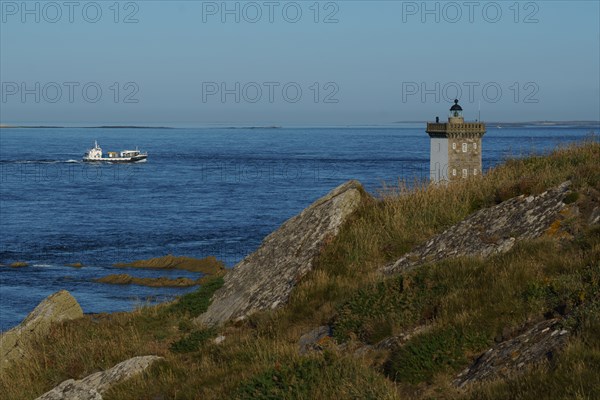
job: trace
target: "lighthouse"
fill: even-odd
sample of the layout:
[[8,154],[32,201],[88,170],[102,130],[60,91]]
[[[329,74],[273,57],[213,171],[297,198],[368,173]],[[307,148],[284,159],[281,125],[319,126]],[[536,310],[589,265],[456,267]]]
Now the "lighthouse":
[[447,123],[440,122],[438,117],[435,122],[428,122],[426,131],[430,137],[430,181],[434,183],[445,182],[482,175],[482,138],[486,131],[486,125],[481,122],[465,122],[462,107],[458,104],[460,100],[456,100],[450,109]]

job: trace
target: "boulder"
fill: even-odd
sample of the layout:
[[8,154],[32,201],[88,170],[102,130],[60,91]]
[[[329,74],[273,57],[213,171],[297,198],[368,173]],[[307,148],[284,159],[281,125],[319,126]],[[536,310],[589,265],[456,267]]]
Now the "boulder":
[[102,395],[112,387],[117,384],[123,381],[131,378],[143,372],[153,363],[163,358],[156,356],[138,356],[120,363],[108,370],[92,374],[81,380],[76,381],[72,379],[63,382],[58,386],[39,397],[35,400],[102,400]]
[[84,315],[80,306],[74,297],[67,290],[62,290],[48,297],[44,300],[16,327],[6,332],[0,336],[0,369],[11,361],[19,359],[26,356],[27,348],[30,341],[37,337],[47,334],[52,324],[58,322],[80,318]]
[[327,326],[320,326],[301,336],[299,340],[299,352],[301,355],[305,354],[310,351],[314,351],[323,350],[321,345],[323,341],[332,338],[332,332],[331,327]]
[[223,262],[218,260],[213,256],[206,257],[202,259],[198,259],[184,256],[176,256],[169,254],[165,256],[144,260],[139,260],[128,263],[118,263],[114,264],[115,267],[124,268],[139,268],[169,270],[184,270],[192,272],[201,272],[210,275],[220,275],[225,272],[225,266]]
[[588,220],[588,224],[591,226],[600,224],[600,207],[595,207],[590,216]]
[[472,383],[510,377],[526,371],[530,367],[541,362],[551,360],[556,353],[566,346],[569,336],[569,332],[561,327],[557,318],[538,323],[517,337],[500,343],[491,348],[481,355],[455,379],[454,386],[463,387]]
[[528,196],[523,195],[506,201],[493,207],[480,210],[471,215],[402,257],[394,263],[384,267],[383,272],[388,274],[397,273],[412,269],[422,264],[440,261],[449,258],[465,256],[476,256],[483,257],[508,252],[519,240],[537,238],[545,233],[556,234],[561,225],[561,221],[564,217],[561,212],[568,206],[563,202],[571,182],[565,182],[557,187],[540,194]]
[[213,340],[214,345],[215,344],[218,345],[224,342],[226,338],[226,336],[222,335],[218,336]]
[[231,319],[242,319],[253,312],[278,308],[286,303],[292,290],[303,276],[312,269],[314,260],[327,240],[336,236],[341,226],[360,205],[364,190],[358,181],[350,181],[338,187],[286,222],[277,230],[265,238],[258,250],[248,256],[234,267],[224,278],[225,283],[213,296],[212,302],[207,311],[195,320],[202,325],[209,326],[219,325]]
[[10,264],[10,267],[15,268],[20,268],[27,267],[30,265],[26,262],[17,261]]

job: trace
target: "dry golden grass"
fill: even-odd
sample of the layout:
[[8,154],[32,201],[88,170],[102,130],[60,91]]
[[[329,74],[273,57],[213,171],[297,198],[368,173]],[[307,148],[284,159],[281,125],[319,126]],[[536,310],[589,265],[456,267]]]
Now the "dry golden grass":
[[134,277],[127,274],[113,274],[97,279],[93,281],[100,283],[122,285],[127,285],[132,284],[151,287],[188,287],[195,286],[200,284],[199,280],[195,280],[181,277],[174,279],[164,277],[154,278],[146,278]]
[[17,261],[12,263],[9,266],[13,268],[21,268],[29,266],[29,264],[27,262]]
[[202,259],[198,259],[182,256],[174,256],[169,254],[165,256],[144,260],[139,260],[127,263],[118,263],[113,266],[123,268],[133,268],[164,269],[173,269],[186,270],[192,272],[201,272],[210,275],[217,275],[222,274],[225,270],[225,265],[213,256],[206,257]]

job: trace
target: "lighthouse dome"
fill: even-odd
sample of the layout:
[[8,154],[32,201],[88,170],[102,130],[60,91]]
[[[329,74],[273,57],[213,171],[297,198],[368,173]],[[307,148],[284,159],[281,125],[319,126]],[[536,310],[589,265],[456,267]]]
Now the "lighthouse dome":
[[461,106],[458,104],[459,100],[457,99],[455,99],[454,102],[455,103],[450,109],[450,111],[461,111],[463,110]]
[[449,123],[453,124],[458,123],[464,123],[463,115],[463,111],[462,107],[458,104],[458,99],[454,100],[454,105],[450,108],[449,115]]

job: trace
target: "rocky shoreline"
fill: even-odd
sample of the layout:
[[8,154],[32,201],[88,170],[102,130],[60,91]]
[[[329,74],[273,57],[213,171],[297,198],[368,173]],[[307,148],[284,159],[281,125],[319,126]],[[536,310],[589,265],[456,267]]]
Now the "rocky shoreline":
[[[66,380],[38,398],[45,400],[64,399],[99,400],[122,382],[145,373],[154,363],[192,362],[192,358],[176,355],[194,352],[196,358],[215,357],[214,369],[220,362],[262,362],[268,366],[272,357],[276,366],[256,378],[256,386],[242,386],[240,390],[258,394],[271,381],[276,389],[288,375],[316,360],[341,360],[346,365],[365,365],[387,375],[380,387],[385,392],[389,383],[410,385],[413,379],[419,383],[414,393],[420,395],[437,382],[405,369],[414,367],[403,364],[407,358],[430,369],[437,358],[450,357],[436,373],[446,374],[445,389],[465,393],[489,382],[505,382],[556,362],[577,336],[576,322],[594,312],[599,265],[584,265],[577,275],[535,281],[507,303],[507,316],[516,302],[529,301],[529,317],[505,327],[493,337],[481,326],[486,338],[468,324],[457,327],[436,326],[443,318],[440,308],[459,300],[452,296],[448,286],[439,287],[430,270],[434,265],[438,278],[449,280],[473,263],[473,267],[462,279],[467,280],[489,265],[498,269],[501,276],[512,254],[526,254],[521,245],[533,242],[535,246],[577,253],[597,251],[597,237],[600,227],[600,191],[576,178],[566,181],[475,210],[390,262],[378,266],[355,294],[307,326],[305,321],[293,327],[274,327],[272,321],[296,313],[312,310],[286,309],[311,286],[334,287],[320,265],[325,250],[348,232],[343,229],[356,223],[369,207],[379,207],[357,181],[346,182],[315,202],[264,239],[260,247],[227,272],[215,259],[199,264],[188,258],[169,256],[126,264],[131,268],[184,269],[207,274],[205,282],[211,291],[202,293],[203,288],[169,305],[159,305],[149,314],[172,322],[156,324],[146,315],[139,320],[157,330],[143,354],[131,354],[99,372]],[[80,306],[68,292],[61,291],[44,300],[21,324],[1,336],[0,368],[8,368],[29,358],[28,347],[43,340],[54,327],[85,319]],[[141,284],[137,278],[124,274],[100,278],[115,284]],[[393,329],[386,316],[399,315],[409,320],[415,309],[421,309],[412,323],[400,321],[397,325],[411,328]],[[557,265],[549,258],[534,261],[553,273],[569,271],[567,266]],[[295,359],[293,368],[281,367],[269,351]],[[573,276],[583,276],[579,293],[570,293]],[[200,281],[184,280],[164,280],[161,284],[194,285]],[[456,355],[448,349],[464,340],[466,348],[458,347],[463,353]],[[319,367],[306,367],[308,375],[317,380]],[[234,361],[226,357],[237,349],[242,355]],[[428,304],[428,297],[441,296],[441,302]],[[156,345],[164,337],[172,337],[163,347]],[[296,350],[296,355],[288,355],[290,342]],[[126,330],[129,323],[126,318],[120,326]],[[349,333],[345,339],[341,333],[345,328]],[[269,344],[280,335],[276,346]],[[220,278],[218,285],[209,279]],[[432,337],[439,341],[424,341]]]

